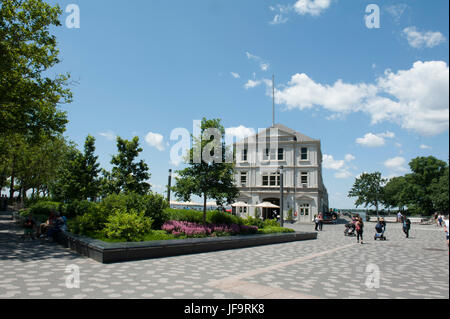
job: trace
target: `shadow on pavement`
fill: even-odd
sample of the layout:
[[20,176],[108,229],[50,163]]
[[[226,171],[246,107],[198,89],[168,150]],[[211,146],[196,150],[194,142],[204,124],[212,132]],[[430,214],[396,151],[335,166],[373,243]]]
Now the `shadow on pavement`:
[[10,212],[0,212],[0,261],[7,260],[17,260],[26,262],[33,261],[41,261],[47,259],[63,258],[66,259],[76,259],[81,257],[55,243],[44,242],[38,239],[30,241],[21,239],[23,232],[21,228],[12,221]]

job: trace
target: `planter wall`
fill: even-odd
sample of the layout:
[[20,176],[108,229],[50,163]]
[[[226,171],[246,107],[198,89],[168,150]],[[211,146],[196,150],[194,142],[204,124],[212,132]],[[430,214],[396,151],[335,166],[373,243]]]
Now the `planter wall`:
[[317,239],[317,233],[297,232],[293,233],[236,236],[213,238],[203,238],[176,240],[167,240],[147,242],[131,243],[107,243],[102,241],[75,235],[68,233],[61,233],[58,239],[59,243],[75,251],[81,255],[91,258],[102,263],[110,263],[146,259],[166,257],[215,251],[281,243]]

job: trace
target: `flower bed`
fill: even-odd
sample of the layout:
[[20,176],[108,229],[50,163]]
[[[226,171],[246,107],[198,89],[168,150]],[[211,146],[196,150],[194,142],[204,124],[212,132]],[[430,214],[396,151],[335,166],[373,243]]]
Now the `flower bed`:
[[170,234],[177,236],[184,236],[196,238],[197,237],[221,236],[225,236],[243,234],[255,234],[258,232],[258,228],[255,226],[240,225],[234,224],[229,225],[221,224],[208,224],[204,225],[192,222],[171,220],[167,222],[160,228]]

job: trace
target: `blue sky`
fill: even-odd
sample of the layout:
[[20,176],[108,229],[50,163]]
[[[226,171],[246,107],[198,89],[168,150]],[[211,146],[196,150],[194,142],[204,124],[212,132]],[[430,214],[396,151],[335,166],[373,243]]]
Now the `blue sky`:
[[[239,132],[271,126],[272,104],[268,82],[275,73],[277,94],[276,121],[309,136],[321,140],[324,157],[324,180],[329,192],[331,207],[352,208],[354,200],[345,197],[360,172],[381,171],[387,178],[408,172],[408,162],[414,157],[432,155],[444,160],[448,160],[448,106],[449,9],[447,0],[423,1],[299,0],[265,1],[195,0],[191,1],[135,0],[127,2],[72,0],[56,2],[64,9],[69,4],[77,4],[80,9],[80,29],[60,28],[56,29],[62,61],[53,71],[70,72],[73,80],[74,103],[63,106],[70,120],[66,135],[81,146],[88,133],[96,138],[97,153],[104,168],[110,168],[111,155],[117,151],[113,136],[128,138],[139,136],[144,150],[142,156],[150,166],[152,189],[163,194],[168,169],[181,169],[170,162],[170,148],[178,141],[170,141],[171,130],[180,127],[192,131],[193,120],[208,118],[221,118],[224,126]],[[376,3],[380,9],[380,27],[369,29],[366,25],[366,6]],[[65,12],[61,18],[63,23],[69,14]]]

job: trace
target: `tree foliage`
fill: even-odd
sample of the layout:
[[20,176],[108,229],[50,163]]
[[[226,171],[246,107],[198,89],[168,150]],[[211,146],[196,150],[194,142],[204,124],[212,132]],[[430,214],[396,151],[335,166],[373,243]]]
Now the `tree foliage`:
[[130,141],[117,137],[117,143],[118,153],[112,157],[111,163],[113,166],[111,173],[103,171],[104,177],[104,185],[107,189],[106,193],[134,193],[143,195],[148,193],[150,190],[150,184],[146,182],[150,177],[149,169],[144,160],[137,161],[137,158],[143,149],[139,145],[139,138],[136,136]]
[[356,179],[352,188],[349,192],[348,196],[357,198],[355,202],[356,207],[363,205],[366,207],[371,206],[375,206],[378,211],[378,205],[382,202],[383,196],[383,187],[386,182],[386,179],[383,179],[380,172],[373,173],[363,173]]
[[67,202],[71,202],[75,200],[84,200],[91,199],[95,200],[99,195],[100,189],[100,183],[99,174],[100,172],[99,163],[97,163],[98,156],[95,156],[95,138],[89,135],[88,135],[85,141],[84,150],[84,154],[73,145],[69,146],[64,156],[64,161],[63,165],[60,165],[58,176],[53,185],[52,191],[54,196],[58,199]]
[[36,136],[43,132],[52,135],[64,132],[67,121],[66,113],[59,110],[58,105],[62,103],[69,103],[73,95],[67,87],[69,74],[52,76],[48,73],[52,67],[59,63],[56,37],[50,33],[50,28],[60,26],[59,16],[62,12],[59,6],[52,6],[42,0],[2,0],[0,4],[0,123],[0,135],[15,134],[20,134]]
[[[206,120],[204,117],[201,123],[201,130],[202,136],[197,137],[193,137],[194,144],[187,156],[188,167],[182,170],[177,171],[176,184],[172,188],[179,199],[186,201],[190,201],[192,194],[203,198],[204,204],[203,222],[206,223],[206,203],[208,198],[213,199],[219,204],[228,203],[232,203],[239,193],[234,183],[234,167],[233,163],[227,163],[225,159],[228,151],[225,147],[223,142],[224,128],[220,123],[219,119]],[[209,129],[216,129],[216,136],[212,136]],[[196,161],[197,154],[202,154],[201,161]]]

